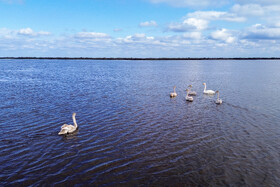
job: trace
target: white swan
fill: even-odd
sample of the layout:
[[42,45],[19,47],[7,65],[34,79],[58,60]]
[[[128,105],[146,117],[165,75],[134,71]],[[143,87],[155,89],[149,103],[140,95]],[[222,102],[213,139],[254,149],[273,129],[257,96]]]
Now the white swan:
[[175,92],[170,93],[170,97],[176,97],[177,95],[176,91],[175,90],[176,86],[173,87],[174,91]]
[[203,83],[204,87],[204,89],[203,93],[205,94],[209,94],[210,95],[215,94],[215,91],[211,90],[206,90],[206,83]]
[[222,104],[222,99],[219,98],[219,91],[216,91],[217,95],[217,99],[215,103],[218,104]]
[[61,129],[59,133],[57,134],[60,135],[72,133],[78,128],[78,124],[77,126],[75,115],[76,117],[76,113],[73,113],[72,116],[73,121],[74,125],[69,125],[65,124],[61,126]]
[[189,89],[186,89],[187,93],[186,97],[185,97],[187,101],[192,102],[193,101],[193,97],[189,96]]
[[189,95],[192,96],[196,96],[197,95],[195,91],[191,91],[192,85],[187,86],[189,87]]

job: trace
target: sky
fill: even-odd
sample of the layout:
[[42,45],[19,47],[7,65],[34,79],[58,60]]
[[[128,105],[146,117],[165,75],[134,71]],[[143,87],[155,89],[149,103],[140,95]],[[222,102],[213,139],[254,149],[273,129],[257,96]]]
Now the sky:
[[143,58],[152,57],[272,57],[280,57],[280,0],[149,0],[0,0],[0,57],[139,57]]

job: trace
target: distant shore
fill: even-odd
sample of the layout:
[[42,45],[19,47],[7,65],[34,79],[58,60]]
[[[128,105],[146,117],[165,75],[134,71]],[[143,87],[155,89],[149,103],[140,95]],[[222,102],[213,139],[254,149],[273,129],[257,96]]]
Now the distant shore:
[[107,57],[101,58],[83,57],[0,57],[0,59],[29,59],[56,60],[280,60],[280,57],[251,57],[245,58],[241,57],[231,58],[191,58],[186,57],[188,58],[105,58]]

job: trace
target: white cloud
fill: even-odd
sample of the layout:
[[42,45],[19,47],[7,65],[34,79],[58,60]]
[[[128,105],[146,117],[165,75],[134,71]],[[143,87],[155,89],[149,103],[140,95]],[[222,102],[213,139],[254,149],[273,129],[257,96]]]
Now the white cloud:
[[186,18],[187,17],[189,17],[198,19],[202,19],[210,21],[216,20],[220,20],[234,22],[242,22],[246,20],[246,18],[245,17],[241,17],[236,14],[226,12],[216,11],[198,11],[191,13],[187,14]]
[[20,29],[18,32],[18,34],[23,35],[33,35],[34,33],[32,29],[28,28],[23,28],[25,29]]
[[267,5],[276,5],[278,4],[279,6],[280,2],[279,0],[236,0],[234,1],[240,4],[252,4]]
[[261,24],[256,24],[246,30],[245,33],[244,35],[243,33],[243,38],[247,39],[256,40],[280,40],[280,27],[268,27]]
[[275,27],[280,27],[280,20],[275,22],[274,23]]
[[76,37],[79,38],[107,38],[110,36],[104,33],[90,32],[80,32],[76,34]]
[[196,30],[203,30],[207,28],[208,26],[208,22],[206,20],[194,18],[189,18],[185,20],[184,19],[183,24],[186,25],[196,28]]
[[231,9],[231,11],[235,13],[240,15],[251,16],[261,16],[265,14],[264,10],[262,6],[258,4],[244,4],[246,5],[235,4]]
[[175,23],[171,24],[168,26],[168,30],[178,32],[197,31],[201,31],[207,29],[210,22],[210,21],[214,21],[219,20],[233,22],[242,22],[246,20],[246,18],[244,17],[237,16],[237,15],[233,13],[214,11],[195,11],[197,12],[188,13],[185,17],[183,22],[181,23]]
[[142,22],[138,25],[141,27],[153,27],[157,26],[157,25],[156,21],[152,21],[154,20],[150,21]]
[[154,40],[154,37],[149,36],[151,37],[146,36],[144,33],[135,33],[137,34],[127,36],[124,38],[119,38],[119,42],[120,41],[128,43],[139,42],[137,43],[141,42],[145,42],[149,41]]
[[[100,48],[104,48],[106,42],[106,46],[112,42],[112,37],[105,33],[93,32],[79,32],[71,36],[69,36],[73,38],[68,41],[71,41],[76,44],[76,47],[79,48],[86,48],[84,47],[89,46],[93,47],[96,46],[100,46]],[[71,45],[73,44],[68,44]]]
[[49,35],[52,33],[44,31],[35,32],[30,28],[24,28],[17,31],[18,36],[19,35],[30,36],[44,36]]
[[[229,11],[232,13],[242,16],[246,16],[248,20],[252,22],[252,21],[256,22],[257,18],[259,20],[257,21],[263,24],[269,25],[269,27],[279,25],[280,21],[280,13],[279,15],[280,9],[280,3],[272,5],[273,4],[264,4],[266,5],[258,4],[235,4]],[[268,2],[272,3],[274,2],[268,1]]]
[[224,4],[228,2],[227,0],[198,0],[200,1],[194,0],[149,0],[150,2],[155,3],[165,3],[175,7],[200,7],[215,6],[219,6]]
[[232,35],[227,29],[220,29],[222,30],[218,30],[211,33],[211,38],[217,40],[223,41],[227,43],[232,43],[236,41],[236,38],[233,36]]
[[187,18],[181,23],[172,24],[168,26],[168,30],[178,32],[194,31],[195,30],[199,31],[207,29],[208,25],[208,21],[202,19],[192,18]]
[[198,40],[202,39],[202,33],[200,32],[186,32],[188,33],[184,33],[183,36],[185,38],[193,40]]
[[0,38],[2,36],[4,38],[9,39],[7,38],[12,38],[12,31],[6,28],[0,28]]

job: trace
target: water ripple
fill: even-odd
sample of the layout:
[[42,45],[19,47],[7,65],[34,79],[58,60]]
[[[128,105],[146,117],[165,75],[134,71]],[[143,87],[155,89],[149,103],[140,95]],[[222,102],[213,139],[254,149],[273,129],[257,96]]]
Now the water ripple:
[[[76,185],[111,186],[257,186],[279,186],[280,182],[279,137],[280,137],[279,114],[280,110],[277,95],[280,91],[274,80],[280,80],[279,74],[274,72],[280,70],[276,62],[264,70],[262,62],[248,63],[237,62],[177,61],[144,62],[124,61],[35,61],[29,60],[10,63],[1,59],[0,84],[1,88],[0,95],[0,108],[3,114],[0,123],[2,130],[0,138],[0,186],[46,186],[59,185],[72,186]],[[70,135],[58,136],[61,124],[72,124],[71,113],[77,112],[78,131]],[[214,103],[215,97],[202,95],[203,82],[207,82],[210,88],[218,88],[224,103],[219,106]],[[193,103],[185,102],[185,89],[190,83],[198,93]],[[254,94],[263,88],[260,85],[270,89],[272,94]],[[175,84],[179,95],[175,98],[170,98],[168,94],[172,91]],[[259,80],[256,76],[260,72],[267,71]],[[256,82],[260,83],[256,87],[252,87]],[[273,101],[265,101],[268,96]]]

